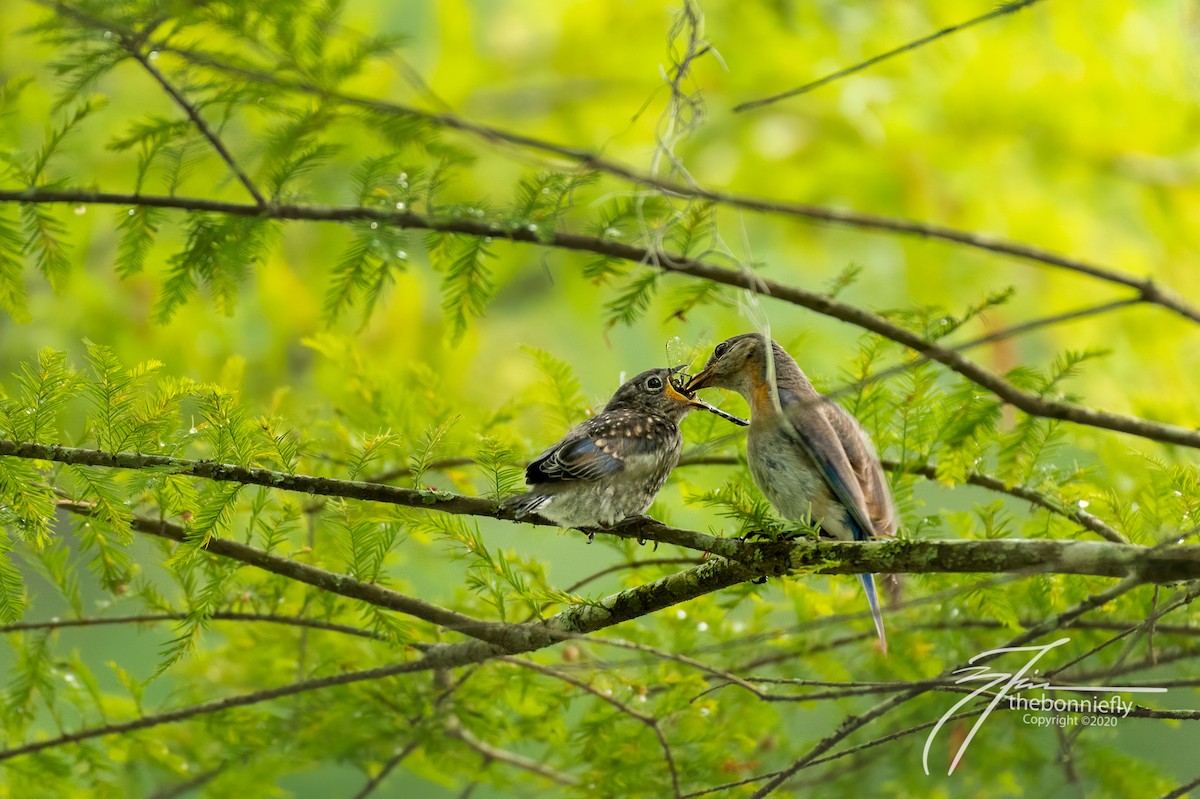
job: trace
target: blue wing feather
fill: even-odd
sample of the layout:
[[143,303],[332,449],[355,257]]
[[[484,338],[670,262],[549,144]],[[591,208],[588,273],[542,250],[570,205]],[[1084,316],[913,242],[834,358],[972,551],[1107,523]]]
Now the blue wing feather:
[[618,472],[625,468],[622,460],[601,448],[590,437],[563,442],[545,453],[526,468],[527,483],[532,484],[570,480],[597,480]]

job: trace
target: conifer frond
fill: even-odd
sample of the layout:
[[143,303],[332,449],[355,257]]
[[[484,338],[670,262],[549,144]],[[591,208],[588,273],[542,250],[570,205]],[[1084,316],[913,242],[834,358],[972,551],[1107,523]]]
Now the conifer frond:
[[208,289],[219,309],[228,316],[234,311],[243,281],[252,268],[260,264],[272,247],[278,223],[268,220],[222,215],[194,214],[189,221],[187,238],[184,249],[169,259],[169,272],[155,310],[157,320],[161,323],[169,322],[174,313],[195,291],[201,283]]
[[0,458],[0,521],[18,539],[41,547],[50,539],[53,527],[56,497],[53,491],[46,485],[44,475],[36,469],[31,461],[14,458]]
[[240,495],[245,486],[238,484],[215,484],[200,494],[199,504],[191,521],[186,525],[185,538],[168,561],[169,565],[184,565],[193,561],[213,537],[228,537],[231,532]]
[[111,348],[85,340],[88,360],[93,374],[82,381],[82,390],[94,409],[92,427],[98,448],[114,452],[124,450],[137,435],[138,425],[136,415],[139,392],[144,388],[150,376],[163,366],[159,361],[148,361],[128,369],[116,357]]
[[33,256],[35,265],[56,292],[63,288],[71,270],[70,247],[64,240],[65,228],[62,222],[48,206],[33,204],[23,204],[20,209],[25,232],[24,252]]
[[667,240],[673,253],[677,253],[685,257],[696,257],[710,244],[715,222],[715,204],[707,200],[693,200],[676,217],[677,221],[670,227]]
[[72,396],[72,390],[77,380],[75,373],[67,366],[65,353],[45,348],[39,352],[37,364],[23,363],[17,378],[17,393],[12,399],[0,400],[0,411],[4,412],[0,420],[0,427],[10,439],[40,443],[57,439],[60,410]]
[[25,606],[25,587],[23,577],[11,558],[12,543],[6,530],[5,512],[0,511],[0,622],[10,623],[18,620],[22,617]]
[[632,325],[648,310],[656,293],[661,275],[659,270],[644,266],[619,288],[617,297],[605,304],[605,326],[610,329],[618,324]]
[[367,467],[383,456],[384,452],[396,446],[402,440],[400,436],[389,431],[385,431],[374,435],[365,437],[362,444],[347,465],[347,476],[351,479],[360,479]]
[[16,322],[23,323],[30,320],[23,276],[22,252],[24,248],[24,242],[13,224],[0,213],[0,309],[8,313]]
[[718,516],[738,523],[737,534],[778,535],[789,531],[789,525],[778,519],[768,501],[757,490],[748,489],[741,482],[731,481],[716,490],[689,495],[687,500],[691,503],[715,509]]
[[432,237],[429,248],[430,261],[434,269],[442,273],[443,310],[450,323],[450,339],[457,343],[465,333],[470,319],[483,316],[496,290],[492,270],[487,264],[488,260],[495,257],[491,250],[491,237],[442,234]]
[[226,583],[235,571],[229,568],[219,568],[211,571],[204,585],[194,596],[189,597],[191,606],[187,615],[178,626],[178,635],[172,639],[163,647],[160,660],[148,682],[160,676],[181,660],[192,653],[202,633],[207,627],[212,615],[225,603]]
[[116,268],[118,274],[124,279],[143,271],[148,253],[153,245],[164,215],[161,209],[140,206],[118,213],[118,226],[121,231]]
[[474,451],[473,460],[485,477],[487,489],[487,495],[498,499],[520,490],[524,483],[524,465],[518,456],[516,448],[491,436],[482,436]]
[[538,391],[538,396],[544,398],[542,403],[557,421],[556,425],[564,430],[574,425],[587,415],[590,405],[583,392],[581,384],[571,364],[539,348],[527,345],[521,347],[522,351],[533,358],[544,379]]
[[421,488],[424,477],[448,434],[461,417],[456,415],[445,418],[441,421],[426,428],[410,457],[410,469],[413,488]]

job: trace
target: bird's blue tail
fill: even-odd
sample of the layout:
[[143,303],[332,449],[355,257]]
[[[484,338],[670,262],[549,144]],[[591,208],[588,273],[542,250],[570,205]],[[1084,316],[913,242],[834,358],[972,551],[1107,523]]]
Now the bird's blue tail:
[[872,614],[875,627],[882,646],[883,653],[887,655],[887,640],[882,620],[882,616],[873,574],[866,573],[857,575],[865,591]]

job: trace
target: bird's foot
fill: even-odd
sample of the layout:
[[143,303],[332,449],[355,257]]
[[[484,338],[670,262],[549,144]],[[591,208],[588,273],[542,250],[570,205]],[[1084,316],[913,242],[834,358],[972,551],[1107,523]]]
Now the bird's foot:
[[[627,527],[642,527],[648,525],[658,525],[660,523],[652,517],[644,514],[639,514],[626,517],[620,521],[613,525],[609,529],[617,529]],[[637,542],[640,546],[644,546],[646,542],[646,538],[639,533],[636,538]],[[654,541],[654,551],[657,550],[658,542]]]
[[808,536],[801,532],[786,530],[782,531],[776,530],[764,530],[760,531],[751,531],[742,535],[740,540],[744,542],[753,541],[789,541]]

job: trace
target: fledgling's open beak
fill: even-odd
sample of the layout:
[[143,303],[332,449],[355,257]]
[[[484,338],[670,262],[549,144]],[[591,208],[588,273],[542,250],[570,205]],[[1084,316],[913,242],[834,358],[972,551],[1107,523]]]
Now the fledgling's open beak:
[[[696,383],[698,378],[692,378],[686,387],[677,387],[672,380],[667,380],[666,392],[668,397],[679,402],[684,402],[694,408],[705,410],[740,426],[748,426],[749,422],[726,412],[694,396],[694,391],[693,387]],[[678,372],[683,366],[672,369],[672,373]]]

